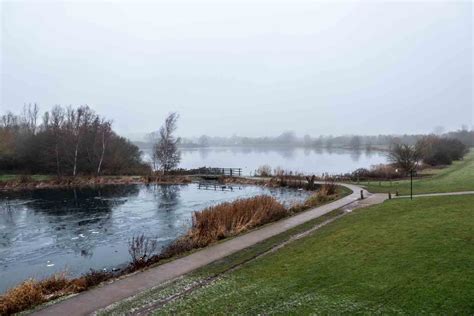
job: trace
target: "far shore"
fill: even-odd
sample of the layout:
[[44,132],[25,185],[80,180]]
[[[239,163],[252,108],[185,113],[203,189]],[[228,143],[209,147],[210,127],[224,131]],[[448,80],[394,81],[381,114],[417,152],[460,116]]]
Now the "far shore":
[[[81,187],[94,187],[106,185],[126,185],[149,184],[169,184],[182,185],[197,182],[201,179],[199,176],[185,175],[179,175],[161,176],[153,177],[136,175],[132,176],[128,175],[106,176],[96,176],[58,177],[51,175],[34,175],[30,176],[12,175],[0,175],[0,191],[14,191],[29,190],[52,189],[83,188]],[[246,184],[261,185],[269,182],[264,179],[252,179],[241,177],[222,177],[218,179],[223,184],[233,183],[238,184]]]

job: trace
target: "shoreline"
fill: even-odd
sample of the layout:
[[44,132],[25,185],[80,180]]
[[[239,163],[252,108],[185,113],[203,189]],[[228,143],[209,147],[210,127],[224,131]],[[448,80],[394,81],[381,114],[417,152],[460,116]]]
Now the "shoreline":
[[[148,176],[101,176],[97,177],[89,176],[79,176],[75,178],[71,177],[56,178],[55,176],[51,176],[51,179],[43,180],[38,180],[30,179],[26,181],[21,179],[21,176],[17,179],[12,180],[0,181],[0,192],[22,191],[48,189],[65,189],[91,187],[95,187],[111,185],[147,185],[154,184],[183,185],[197,182],[202,177],[195,175],[181,175],[159,176],[152,178]],[[251,179],[243,177],[222,177],[215,180],[223,185],[230,184],[267,185],[270,183],[264,179]]]
[[[36,315],[64,315],[63,307],[80,300],[80,306],[71,313],[75,315],[82,315],[91,313],[142,291],[150,286],[165,282],[214,261],[244,249],[266,239],[279,234],[313,219],[358,200],[358,186],[346,184],[337,184],[349,189],[350,193],[343,193],[334,200],[330,200],[278,220],[270,222],[210,244],[206,246],[186,251],[168,258],[164,257],[161,261],[153,262],[149,265],[111,279],[106,280],[79,293],[66,296],[58,301],[46,302],[28,311]],[[117,287],[123,289],[115,293]],[[171,274],[169,269],[173,270]]]
[[54,177],[47,180],[34,180],[32,179],[27,181],[15,180],[0,181],[0,192],[28,190],[53,189],[64,189],[73,188],[92,187],[108,185],[123,185],[146,184],[186,184],[191,183],[191,179],[185,176],[173,177],[173,179],[163,179],[159,181],[149,181],[148,177],[144,176],[102,176],[98,177],[88,176],[80,176],[75,178],[69,177],[58,178]]

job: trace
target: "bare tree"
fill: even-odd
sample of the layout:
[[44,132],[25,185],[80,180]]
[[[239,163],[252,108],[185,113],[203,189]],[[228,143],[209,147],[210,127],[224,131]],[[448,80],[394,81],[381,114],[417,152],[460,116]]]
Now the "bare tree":
[[419,151],[415,146],[411,146],[406,144],[394,144],[391,149],[388,155],[388,160],[394,164],[397,167],[401,168],[407,174],[413,171],[415,171],[420,160],[421,159]]
[[177,167],[181,159],[180,153],[178,149],[179,138],[177,138],[173,135],[177,128],[177,121],[180,116],[176,113],[172,113],[168,115],[165,121],[165,124],[160,128],[158,138],[154,144],[153,153],[153,162],[156,170],[156,165],[165,173]]
[[60,145],[61,139],[63,135],[62,130],[64,124],[65,114],[63,110],[60,106],[56,106],[52,109],[49,121],[50,127],[51,127],[54,139],[54,150],[55,154],[56,166],[57,176],[59,177],[61,176],[60,155]]
[[78,172],[78,164],[79,152],[83,136],[87,131],[94,118],[94,114],[92,110],[87,106],[81,106],[76,109],[71,107],[67,108],[66,115],[66,125],[68,133],[68,142],[72,150],[72,159],[70,158],[72,162],[72,174],[75,178]]
[[23,117],[24,125],[29,132],[33,134],[36,134],[37,121],[38,120],[39,112],[39,108],[37,104],[35,103],[35,104],[31,105],[33,104],[24,105],[23,110]]
[[99,177],[101,170],[102,164],[103,162],[106,149],[106,146],[111,134],[112,129],[111,127],[112,123],[103,119],[100,123],[100,127],[101,145],[101,152],[99,161],[97,169],[97,174]]
[[83,112],[81,108],[78,108],[76,112],[72,111],[73,114],[71,124],[72,122],[72,133],[74,141],[74,153],[73,172],[73,176],[75,177],[77,173],[77,162],[78,158],[79,146],[81,139],[81,126],[82,116]]

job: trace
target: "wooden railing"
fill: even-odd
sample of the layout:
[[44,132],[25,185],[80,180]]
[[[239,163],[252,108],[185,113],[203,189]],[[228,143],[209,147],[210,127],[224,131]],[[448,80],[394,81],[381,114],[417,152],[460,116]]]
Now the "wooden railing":
[[209,175],[214,175],[233,176],[241,176],[242,174],[242,169],[240,168],[203,168],[202,171],[204,174]]

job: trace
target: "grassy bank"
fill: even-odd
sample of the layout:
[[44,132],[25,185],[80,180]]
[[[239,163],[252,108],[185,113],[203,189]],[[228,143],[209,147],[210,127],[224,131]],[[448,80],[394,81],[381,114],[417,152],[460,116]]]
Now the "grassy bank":
[[[0,182],[6,182],[15,181],[19,182],[23,176],[22,175],[14,174],[0,174]],[[31,180],[32,181],[48,181],[54,178],[54,176],[46,175],[30,175],[32,176],[28,176]]]
[[[471,150],[462,161],[456,161],[450,166],[446,168],[429,170],[425,171],[430,175],[424,178],[413,180],[413,190],[414,194],[433,193],[464,191],[469,191],[474,190],[474,149]],[[398,190],[401,195],[406,195],[410,193],[410,180],[401,180],[397,181],[386,181],[378,182],[374,181],[369,183],[365,182],[361,182],[360,185],[365,185],[370,192],[381,193],[391,192],[394,193]]]
[[152,177],[136,175],[134,176],[124,175],[102,176],[87,176],[65,177],[59,178],[52,175],[0,175],[0,190],[24,190],[47,189],[54,189],[101,186],[106,185],[151,184],[187,184],[192,182],[192,178],[189,176],[162,176]]
[[[399,313],[472,314],[474,310],[474,271],[471,266],[474,261],[474,196],[425,197],[414,200],[393,200],[380,205],[360,210],[326,226],[307,237],[296,241],[278,251],[250,262],[238,269],[225,275],[216,281],[164,306],[154,313],[173,314],[260,314],[283,313],[305,314],[312,313]],[[118,306],[123,310],[131,308],[137,301],[130,301]],[[149,293],[148,301],[154,297]]]

